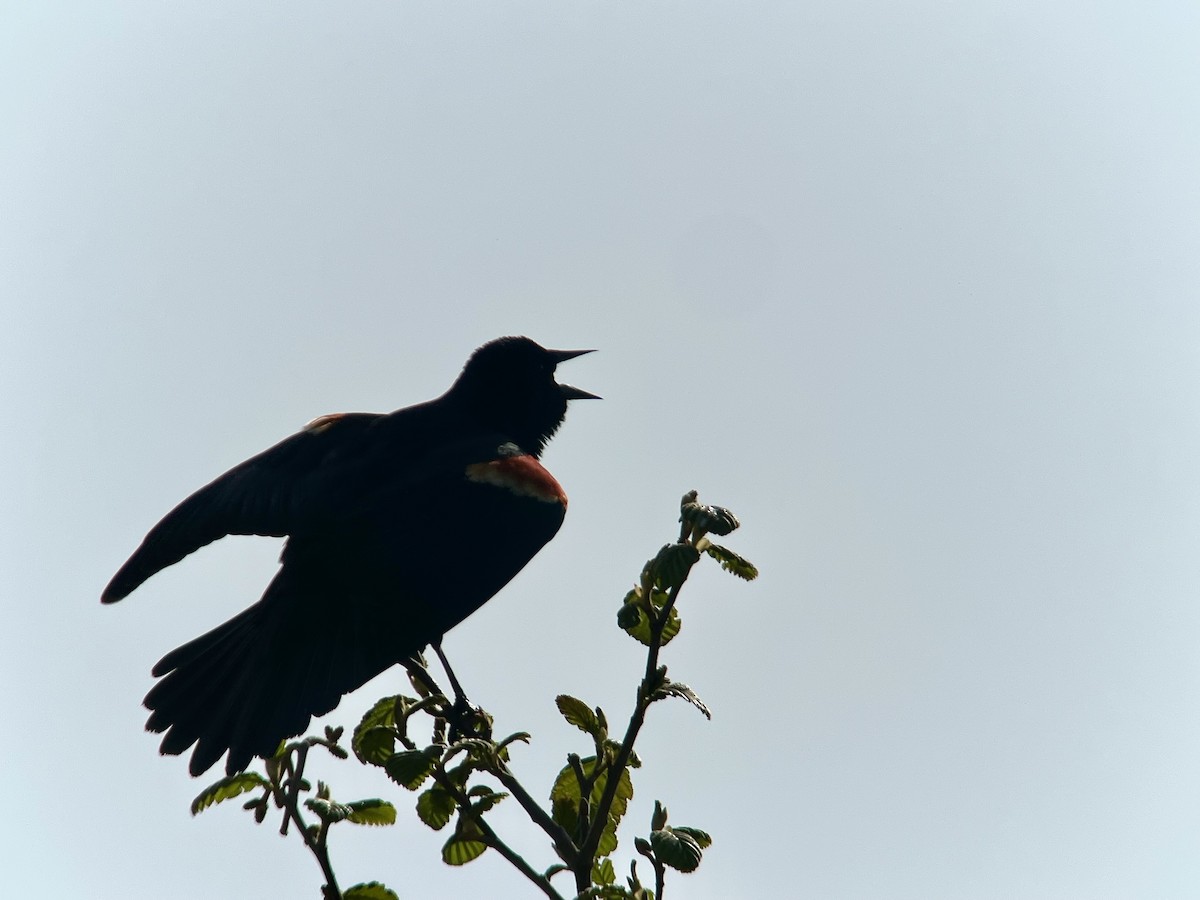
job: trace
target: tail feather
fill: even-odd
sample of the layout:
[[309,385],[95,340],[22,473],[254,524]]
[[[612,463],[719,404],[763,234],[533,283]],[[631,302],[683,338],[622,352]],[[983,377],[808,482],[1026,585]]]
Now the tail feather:
[[217,628],[167,654],[152,670],[161,679],[146,696],[145,705],[151,710],[147,730],[165,733],[159,748],[164,755],[180,755],[195,745],[189,766],[192,775],[202,774],[227,753],[226,770],[231,774],[245,768],[255,756],[271,756],[283,739],[304,732],[312,717],[335,709],[342,696],[422,647],[431,637],[418,630],[397,634],[385,626],[388,617],[380,618],[380,605],[369,601],[355,602],[325,587],[299,585],[281,571],[258,603]]

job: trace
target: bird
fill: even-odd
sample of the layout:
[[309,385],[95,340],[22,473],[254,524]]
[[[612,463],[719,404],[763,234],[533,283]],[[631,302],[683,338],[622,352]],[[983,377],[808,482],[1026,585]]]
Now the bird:
[[311,718],[332,711],[346,694],[431,645],[441,654],[442,637],[492,598],[556,535],[564,519],[568,496],[539,459],[564,419],[569,401],[599,397],[555,379],[556,365],[594,350],[548,350],[525,336],[496,338],[473,352],[450,389],[435,399],[384,414],[355,412],[326,415],[198,489],[157,523],[101,593],[102,604],[121,601],[154,574],[224,535],[284,536],[279,567],[259,601],[224,623],[165,655],[151,670],[157,681],[145,698],[149,732],[162,733],[161,754],[180,755],[192,748],[189,773],[200,776],[225,756],[228,776],[245,770],[255,757],[271,758],[285,739],[306,731]]

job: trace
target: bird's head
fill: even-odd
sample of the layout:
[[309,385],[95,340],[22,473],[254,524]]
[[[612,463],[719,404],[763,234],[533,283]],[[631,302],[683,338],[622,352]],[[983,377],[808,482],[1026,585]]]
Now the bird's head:
[[510,436],[527,452],[538,455],[564,419],[568,401],[575,399],[599,399],[597,395],[555,380],[555,370],[559,363],[593,351],[589,350],[554,350],[545,348],[526,337],[503,337],[485,344],[473,353],[450,391],[450,395],[467,405],[473,416],[498,431]]

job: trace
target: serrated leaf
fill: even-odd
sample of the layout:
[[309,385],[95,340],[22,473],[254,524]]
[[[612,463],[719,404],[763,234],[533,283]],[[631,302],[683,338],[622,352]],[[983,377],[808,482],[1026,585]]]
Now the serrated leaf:
[[431,774],[441,756],[442,749],[434,744],[424,750],[406,750],[393,754],[383,766],[391,779],[409,790],[417,790]]
[[690,687],[683,683],[667,681],[654,692],[654,701],[672,696],[685,699],[711,720],[712,716],[710,711]]
[[449,822],[457,808],[456,802],[452,796],[440,787],[435,786],[421,794],[417,802],[417,813],[422,822],[435,831],[440,830]]
[[569,695],[561,694],[556,697],[556,704],[560,712],[568,722],[597,740],[601,740],[601,726],[596,714],[586,703]]
[[362,718],[354,730],[351,742],[351,746],[358,759],[365,764],[382,765],[387,759],[376,762],[364,755],[363,741],[367,733],[376,728],[392,728],[395,724],[395,711],[400,695],[394,695],[378,700],[373,706]]
[[452,782],[461,788],[465,787],[473,772],[477,770],[477,764],[472,759],[468,758],[461,763],[447,770],[446,775]]
[[759,573],[756,567],[748,560],[736,553],[720,545],[709,543],[703,548],[705,553],[718,561],[723,569],[747,581],[751,581],[757,578]]
[[645,614],[636,603],[626,602],[621,607],[618,612],[617,619],[618,626],[624,630],[629,631],[638,626],[640,620],[644,620]]
[[191,805],[191,814],[195,815],[212,805],[219,803],[260,787],[268,787],[268,782],[263,776],[255,772],[243,772],[226,777],[211,785],[194,800]]
[[674,829],[668,826],[660,830],[652,831],[650,837],[650,844],[657,859],[662,863],[682,872],[692,872],[699,866],[702,856],[702,850],[696,839],[685,830]]
[[696,530],[724,536],[740,527],[740,523],[734,514],[726,508],[699,504],[695,500],[694,491],[685,497],[681,507],[681,521],[691,525]]
[[398,895],[379,882],[357,884],[341,893],[344,900],[399,900]]
[[347,820],[355,824],[378,826],[391,825],[395,823],[397,815],[394,805],[389,802],[379,799],[366,799],[352,802],[346,805],[351,811]]
[[651,564],[657,588],[667,590],[679,586],[685,581],[691,569],[699,559],[699,552],[692,545],[685,543],[676,543],[663,546]]
[[486,785],[475,785],[468,793],[468,797],[472,798],[471,808],[475,813],[480,814],[487,812],[510,795],[506,792],[497,792]]
[[396,751],[396,732],[392,726],[373,726],[360,733],[356,729],[353,747],[356,755],[360,762],[377,766],[383,766]]
[[[649,616],[638,604],[626,604],[622,609],[617,622],[636,622],[631,626],[621,625],[627,633],[644,645],[649,646],[651,633]],[[681,630],[681,618],[676,607],[672,606],[666,623],[663,628],[660,645],[665,647]],[[659,602],[660,596],[664,603],[667,596],[663,591],[654,591],[654,601],[656,609],[661,610],[663,603]]]
[[693,838],[701,849],[705,849],[712,844],[712,838],[708,833],[696,828],[681,826],[673,826],[674,831],[685,834]]
[[442,856],[445,863],[449,865],[458,866],[468,863],[482,855],[488,848],[482,839],[482,833],[476,824],[467,819],[460,817],[456,831],[443,847]]
[[350,817],[352,810],[348,805],[339,803],[322,797],[314,797],[305,801],[305,806],[311,810],[322,820],[330,823],[339,822]]
[[[552,818],[572,835],[578,835],[580,828],[579,816],[580,786],[573,768],[568,765],[559,774],[550,793]],[[628,768],[621,772],[620,779],[609,814],[608,819],[597,849],[597,857],[609,856],[617,847],[616,829],[633,795],[633,787]],[[591,791],[589,801],[593,810],[600,803],[607,782],[608,772],[601,772]],[[581,760],[580,765],[586,777],[591,778],[596,765],[596,757],[589,757]]]

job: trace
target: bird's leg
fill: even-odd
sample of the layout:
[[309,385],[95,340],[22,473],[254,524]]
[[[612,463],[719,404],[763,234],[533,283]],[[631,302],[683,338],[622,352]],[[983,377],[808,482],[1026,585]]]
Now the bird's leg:
[[442,693],[440,688],[429,673],[423,655],[416,654],[401,661],[407,672],[411,683],[422,697]]
[[454,705],[457,708],[465,709],[469,708],[469,703],[461,686],[441,647],[441,640],[439,639],[431,644],[441,663],[448,677],[450,683],[455,694]]
[[471,706],[451,666],[442,649],[440,639],[431,644],[446,673],[455,695],[454,702],[448,717],[451,725],[451,742],[459,735],[491,737],[491,718],[484,710]]

